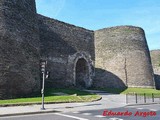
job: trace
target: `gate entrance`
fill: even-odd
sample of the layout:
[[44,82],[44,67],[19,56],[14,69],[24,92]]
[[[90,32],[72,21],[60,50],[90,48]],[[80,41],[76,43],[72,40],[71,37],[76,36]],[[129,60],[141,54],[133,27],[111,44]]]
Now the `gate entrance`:
[[80,88],[86,88],[88,84],[89,80],[89,69],[87,63],[87,61],[83,58],[81,58],[77,61],[76,66],[76,86]]

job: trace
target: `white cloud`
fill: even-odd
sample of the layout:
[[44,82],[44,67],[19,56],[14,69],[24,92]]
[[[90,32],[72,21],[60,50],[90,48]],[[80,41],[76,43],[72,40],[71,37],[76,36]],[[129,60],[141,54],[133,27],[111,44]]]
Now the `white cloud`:
[[37,12],[44,15],[55,18],[56,17],[59,15],[65,4],[65,1],[67,0],[36,0]]

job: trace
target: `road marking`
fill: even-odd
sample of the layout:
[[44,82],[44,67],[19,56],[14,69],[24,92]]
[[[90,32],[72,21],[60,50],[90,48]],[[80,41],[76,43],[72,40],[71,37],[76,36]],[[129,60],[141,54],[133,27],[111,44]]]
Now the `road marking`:
[[107,120],[122,120],[124,119],[116,118],[110,118]]
[[76,111],[75,112],[71,112],[77,114],[81,112]]
[[144,109],[142,108],[136,108],[139,109]]
[[98,117],[101,118],[106,116],[98,115],[93,116],[96,117]]
[[81,113],[84,115],[91,115],[91,113]]
[[82,118],[74,116],[64,114],[58,113],[54,113],[57,115],[66,117],[71,118],[73,118],[79,120],[90,120],[88,119]]
[[152,109],[148,109],[151,111],[156,111],[158,110]]

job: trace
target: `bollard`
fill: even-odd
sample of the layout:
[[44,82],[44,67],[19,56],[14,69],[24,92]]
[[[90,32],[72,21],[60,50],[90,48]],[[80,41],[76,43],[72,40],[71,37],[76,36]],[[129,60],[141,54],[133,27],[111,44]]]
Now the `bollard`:
[[136,103],[138,103],[137,98],[137,93],[135,93],[136,101]]
[[126,92],[126,104],[128,104],[128,94]]
[[152,102],[154,102],[154,94],[152,92]]
[[144,92],[144,103],[146,103],[146,94]]

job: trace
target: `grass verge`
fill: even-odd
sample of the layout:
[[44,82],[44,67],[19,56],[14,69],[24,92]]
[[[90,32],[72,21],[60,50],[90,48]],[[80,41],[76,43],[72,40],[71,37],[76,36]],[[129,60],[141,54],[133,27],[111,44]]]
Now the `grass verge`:
[[[94,94],[84,91],[72,89],[47,89],[45,92],[45,103],[61,103],[78,102],[86,102],[93,101],[97,100],[101,98],[99,95]],[[40,104],[41,102],[41,96],[39,95],[35,95],[35,97],[25,98],[20,98],[4,100],[0,100],[0,104],[1,106],[18,105],[35,104]],[[67,95],[60,95],[62,96],[56,95],[56,93],[63,93]]]
[[136,93],[136,94],[140,96],[144,96],[144,94],[149,97],[152,97],[152,95],[156,98],[160,97],[160,90],[153,89],[147,88],[128,88],[122,92],[120,93],[123,94],[128,94],[132,95]]
[[100,88],[96,90],[101,90],[105,91],[109,93],[118,94],[132,94],[137,93],[139,95],[144,95],[145,92],[146,96],[152,96],[152,92],[153,93],[155,97],[160,97],[160,90],[153,89],[149,88],[128,88],[124,89],[110,88]]
[[155,93],[156,94],[160,94],[160,90],[153,89],[147,88],[128,88],[122,92],[121,93],[121,94],[134,93],[143,93],[150,94]]

